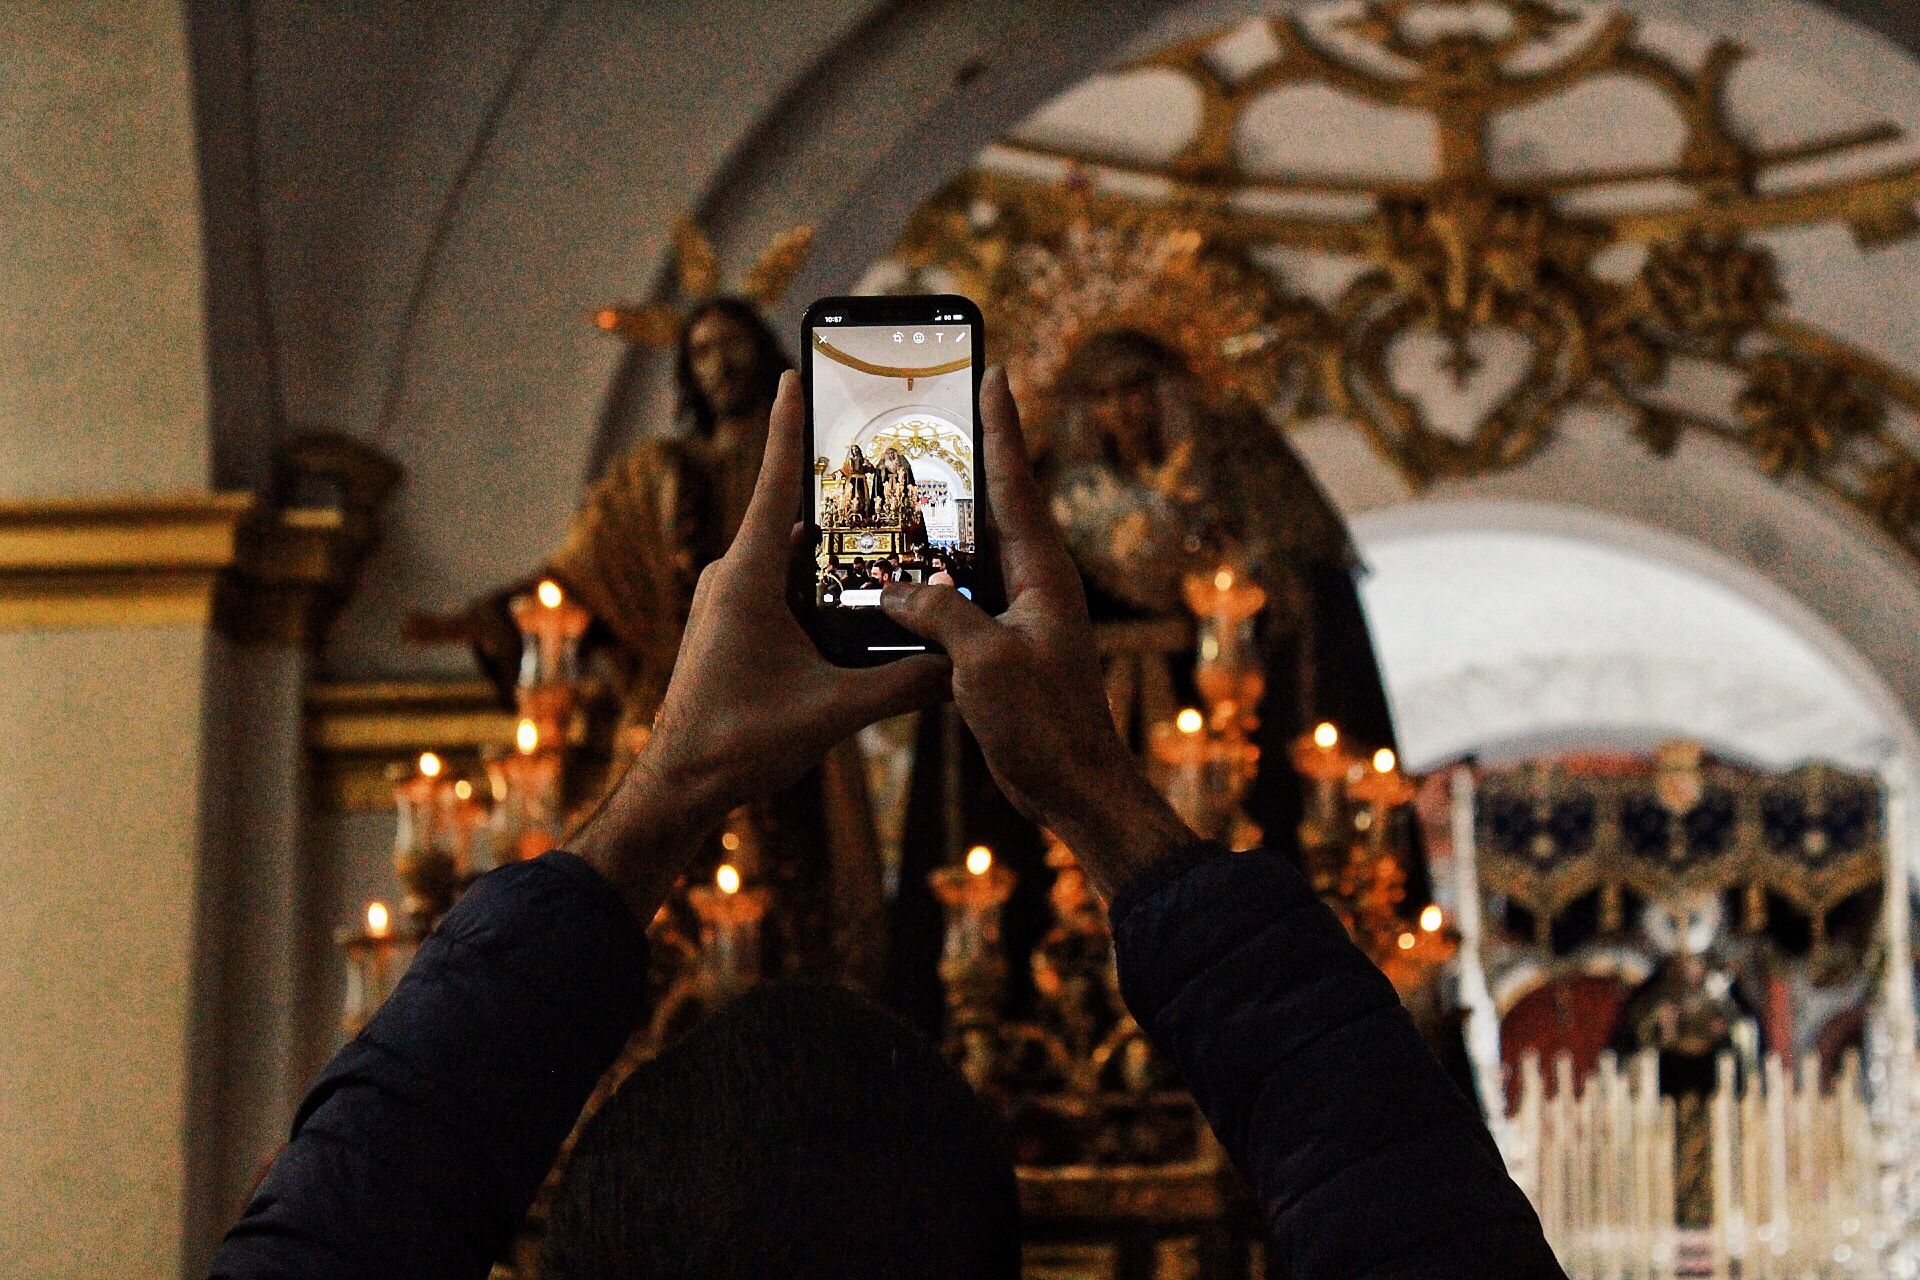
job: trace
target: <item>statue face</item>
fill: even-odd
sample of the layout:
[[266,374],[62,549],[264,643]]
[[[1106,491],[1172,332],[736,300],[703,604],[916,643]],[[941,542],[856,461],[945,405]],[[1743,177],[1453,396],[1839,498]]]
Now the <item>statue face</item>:
[[1073,395],[1084,425],[1123,466],[1149,465],[1162,459],[1160,405],[1153,370],[1138,362],[1124,359],[1096,371],[1084,379]]
[[754,395],[757,349],[754,336],[743,323],[722,312],[710,311],[699,318],[687,333],[688,362],[697,388],[718,419],[735,416],[757,408]]

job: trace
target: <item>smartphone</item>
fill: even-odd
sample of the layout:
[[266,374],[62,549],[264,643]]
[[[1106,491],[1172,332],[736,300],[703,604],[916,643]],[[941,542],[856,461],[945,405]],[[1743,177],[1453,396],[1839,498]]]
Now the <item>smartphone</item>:
[[807,426],[806,518],[817,531],[810,589],[799,594],[803,623],[825,657],[842,666],[874,665],[938,649],[890,620],[880,609],[881,592],[890,579],[951,585],[992,612],[999,612],[997,563],[988,553],[988,496],[984,487],[978,405],[984,359],[981,314],[974,302],[956,295],[828,297],[811,304],[803,319],[801,343]]

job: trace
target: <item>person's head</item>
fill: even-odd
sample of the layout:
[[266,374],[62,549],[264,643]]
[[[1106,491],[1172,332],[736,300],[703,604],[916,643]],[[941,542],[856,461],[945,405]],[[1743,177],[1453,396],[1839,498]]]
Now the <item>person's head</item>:
[[926,1039],[862,998],[834,988],[778,986],[756,990],[707,1019],[661,1056],[640,1066],[584,1128],[551,1203],[541,1274],[548,1280],[646,1280],[653,1277],[990,1277],[1016,1280],[1019,1269],[1017,1196],[1013,1168],[998,1120]]
[[701,435],[710,431],[717,420],[771,406],[782,373],[794,367],[775,335],[753,304],[741,298],[719,297],[702,304],[690,316],[681,333],[675,374],[681,409]]
[[852,572],[856,574],[864,573],[866,569],[866,562],[864,558],[857,557],[852,560],[851,565]]
[[874,577],[883,584],[893,580],[895,573],[894,567],[888,563],[883,561],[876,563],[874,570]]
[[1161,462],[1167,449],[1161,386],[1168,380],[1183,381],[1192,376],[1180,356],[1153,337],[1135,330],[1119,329],[1096,333],[1081,343],[1069,357],[1059,378],[1058,393],[1067,412],[1069,433],[1085,438],[1072,441],[1078,450],[1124,467]]

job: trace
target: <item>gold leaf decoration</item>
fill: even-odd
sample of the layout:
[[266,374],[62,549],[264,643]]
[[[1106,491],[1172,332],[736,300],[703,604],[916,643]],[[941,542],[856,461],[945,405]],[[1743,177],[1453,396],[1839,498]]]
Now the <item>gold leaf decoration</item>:
[[764,306],[770,306],[782,296],[803,265],[811,248],[815,233],[815,225],[808,223],[790,229],[776,236],[742,280],[741,293]]
[[[1653,455],[1670,456],[1687,437],[1705,435],[1744,447],[1766,473],[1809,481],[1866,513],[1918,555],[1908,483],[1920,474],[1920,377],[1796,319],[1765,235],[1808,226],[1848,227],[1868,246],[1920,234],[1920,161],[1863,154],[1904,136],[1886,121],[1762,145],[1730,119],[1726,84],[1744,51],[1724,40],[1690,63],[1642,37],[1634,14],[1528,0],[1362,0],[1343,14],[1325,7],[1264,18],[1272,54],[1223,81],[1214,52],[1227,31],[1185,39],[1125,65],[1185,79],[1201,106],[1191,133],[1160,160],[1018,138],[1000,140],[982,162],[914,213],[894,253],[912,291],[952,287],[977,299],[1043,441],[1049,389],[1079,339],[1109,328],[1141,329],[1179,352],[1210,388],[1256,402],[1280,428],[1330,414],[1346,419],[1412,488],[1522,466],[1581,418],[1567,412],[1583,405],[1612,408]],[[1345,170],[1280,172],[1242,160],[1255,106],[1302,86],[1431,118],[1436,144],[1432,176],[1365,179]],[[1663,97],[1684,130],[1684,142],[1654,161],[1549,173],[1501,174],[1488,157],[1501,114],[1616,79]],[[1414,396],[1389,374],[1411,341],[1441,355],[1459,390],[1488,377],[1462,421],[1436,421],[1440,398]],[[1741,389],[1733,402],[1684,409],[1666,397],[1705,378]],[[1483,352],[1495,352],[1508,366],[1482,371]],[[1691,198],[1640,194],[1679,187]]]
[[632,342],[656,348],[670,348],[677,344],[682,326],[682,318],[678,310],[668,304],[658,303],[635,307],[607,307],[596,313],[595,324],[604,332],[617,334]]
[[674,247],[680,295],[687,301],[711,297],[718,293],[721,275],[718,257],[710,241],[694,221],[687,218],[675,230]]

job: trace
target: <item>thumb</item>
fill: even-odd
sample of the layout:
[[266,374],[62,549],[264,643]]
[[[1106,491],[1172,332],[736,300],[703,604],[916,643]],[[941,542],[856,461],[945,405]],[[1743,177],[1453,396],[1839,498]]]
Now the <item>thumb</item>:
[[882,607],[887,616],[914,633],[939,644],[950,653],[958,653],[970,643],[991,635],[996,625],[986,613],[952,586],[896,582],[886,585],[882,597]]

